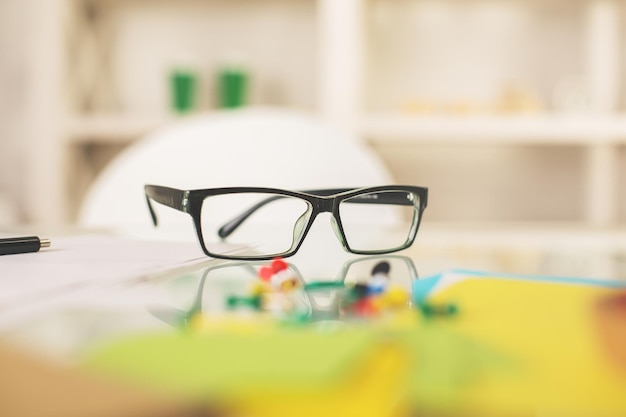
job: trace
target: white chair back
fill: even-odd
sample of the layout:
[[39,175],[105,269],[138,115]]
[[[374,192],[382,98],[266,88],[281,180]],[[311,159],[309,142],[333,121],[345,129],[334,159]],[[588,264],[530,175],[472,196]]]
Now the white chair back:
[[[260,186],[298,190],[390,184],[392,180],[391,174],[374,152],[354,138],[319,122],[314,117],[292,111],[269,109],[246,109],[198,115],[182,119],[136,142],[115,158],[102,172],[88,191],[78,214],[78,225],[87,228],[104,228],[120,232],[145,231],[152,227],[142,187],[148,183],[186,189],[232,186]],[[159,229],[175,230],[188,237],[196,238],[190,216],[158,205]]]

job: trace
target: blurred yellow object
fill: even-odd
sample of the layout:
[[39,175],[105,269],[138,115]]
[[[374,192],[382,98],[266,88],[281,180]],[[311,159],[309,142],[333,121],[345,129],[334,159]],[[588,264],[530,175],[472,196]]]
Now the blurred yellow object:
[[250,292],[251,295],[254,296],[260,295],[272,292],[273,290],[270,284],[266,282],[259,279],[252,281]]
[[409,296],[405,289],[397,286],[392,286],[379,296],[384,307],[395,309],[400,308],[405,308],[409,306],[410,297]]
[[356,372],[341,376],[325,386],[313,389],[305,384],[286,386],[279,390],[266,390],[261,387],[240,393],[238,404],[234,408],[238,415],[262,417],[288,416],[311,417],[327,416],[398,417],[409,415],[406,399],[407,382],[409,376],[406,367],[409,355],[400,345],[392,343],[374,348],[367,356],[362,358]]
[[520,410],[526,407],[547,415],[616,416],[626,415],[626,372],[620,372],[601,346],[600,331],[593,314],[595,304],[604,297],[615,294],[615,290],[594,286],[587,283],[551,282],[486,276],[475,277],[469,276],[428,298],[434,302],[455,302],[463,307],[458,319],[442,322],[446,327],[516,359],[519,369],[514,379],[486,377],[468,387],[460,403],[470,404],[506,409],[517,403]]
[[[241,322],[226,321],[227,327],[212,327],[210,332],[201,334],[185,332],[153,334],[126,340],[103,347],[84,364],[88,369],[136,383],[144,384],[185,401],[210,401],[216,399],[235,415],[262,417],[289,416],[334,416],[391,417],[407,415],[407,399],[410,353],[404,345],[393,339],[381,340],[376,333],[364,328],[345,331],[322,331],[308,327],[285,327],[275,322],[259,322],[251,320],[248,327],[239,327]],[[204,325],[213,326],[208,320]]]
[[544,106],[536,91],[528,87],[514,84],[504,85],[501,91],[500,95],[497,100],[495,108],[496,112],[510,114],[534,114],[543,111]]
[[[248,311],[235,313],[229,312],[223,313],[212,316],[199,313],[192,316],[186,328],[193,334],[208,334],[214,332],[220,332],[232,334],[257,334],[266,330],[272,328],[275,318],[269,314],[257,312]],[[251,321],[250,317],[254,313],[255,319]]]

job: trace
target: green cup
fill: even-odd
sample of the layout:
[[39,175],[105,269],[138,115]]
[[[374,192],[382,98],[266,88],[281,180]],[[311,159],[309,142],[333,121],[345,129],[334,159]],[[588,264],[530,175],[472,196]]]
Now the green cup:
[[235,108],[244,106],[246,104],[247,92],[247,74],[243,70],[235,68],[225,68],[218,74],[218,87],[219,91],[218,104],[220,108]]
[[174,70],[171,74],[170,78],[171,94],[171,105],[173,110],[178,113],[186,113],[194,109],[195,105],[197,85],[197,78],[194,72],[187,70]]

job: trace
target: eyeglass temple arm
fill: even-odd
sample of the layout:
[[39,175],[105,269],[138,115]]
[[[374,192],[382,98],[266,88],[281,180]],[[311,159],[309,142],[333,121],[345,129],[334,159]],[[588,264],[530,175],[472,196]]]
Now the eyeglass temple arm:
[[[258,210],[267,204],[284,197],[282,196],[274,196],[261,200],[220,227],[217,234],[221,238],[226,238],[233,232],[248,218]],[[412,202],[407,200],[405,192],[397,194],[391,192],[379,193],[379,198],[375,199],[369,198],[360,199],[358,195],[348,201],[351,203],[376,204],[414,205]],[[306,190],[302,192],[319,196],[329,196],[352,190],[354,188],[343,188],[339,189],[330,189]]]
[[186,191],[167,187],[152,185],[145,185],[144,189],[147,203],[152,219],[154,225],[158,226],[158,220],[154,209],[151,200],[175,209],[181,211],[186,212],[183,202],[184,200]]

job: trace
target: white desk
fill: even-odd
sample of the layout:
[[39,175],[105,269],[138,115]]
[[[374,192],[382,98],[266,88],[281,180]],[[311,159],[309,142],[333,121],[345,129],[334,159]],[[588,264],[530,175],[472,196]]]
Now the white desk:
[[[472,269],[496,272],[584,277],[605,279],[626,277],[626,270],[622,253],[626,255],[626,240],[617,231],[592,231],[582,234],[576,230],[560,228],[538,229],[483,228],[477,227],[462,229],[424,223],[413,247],[393,255],[403,255],[413,259],[418,276],[425,277],[449,269]],[[93,282],[20,298],[20,303],[41,306],[41,312],[25,322],[16,321],[14,326],[0,326],[0,334],[13,341],[55,357],[71,360],[87,344],[101,340],[112,334],[129,332],[143,328],[158,328],[165,325],[147,311],[146,304],[175,301],[170,297],[178,297],[184,302],[184,292],[193,292],[193,286],[203,272],[200,265],[196,270],[188,269],[165,273],[152,280],[122,280],[118,282]],[[305,279],[330,279],[336,276],[345,262],[353,259],[366,258],[344,252],[327,224],[315,224],[297,255],[287,260],[298,267]],[[25,284],[19,277],[6,277],[0,257],[0,277]],[[197,256],[203,256],[194,240],[196,236],[190,236],[187,243],[195,248]],[[59,265],[50,275],[62,274],[63,266]],[[44,284],[50,278],[42,272],[40,279]],[[205,258],[208,265],[222,262]],[[0,323],[4,315],[0,309]]]

